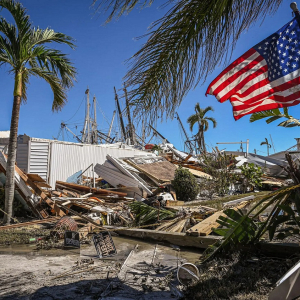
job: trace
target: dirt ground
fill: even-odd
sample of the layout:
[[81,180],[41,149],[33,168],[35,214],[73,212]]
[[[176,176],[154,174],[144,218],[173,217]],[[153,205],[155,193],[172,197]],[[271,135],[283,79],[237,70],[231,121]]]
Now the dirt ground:
[[224,254],[209,261],[200,266],[200,280],[195,286],[188,288],[184,299],[193,300],[205,299],[214,300],[267,300],[270,292],[274,289],[278,280],[293,266],[299,261],[300,255],[287,258],[271,257],[263,255],[254,251],[249,252],[235,252],[231,254]]
[[179,251],[175,248],[126,239],[118,237],[113,237],[118,252],[116,256],[104,259],[98,259],[94,246],[90,245],[79,250],[62,250],[58,249],[34,251],[34,245],[0,247],[0,299],[7,300],[20,299],[25,300],[94,299],[120,300],[133,299],[178,299],[183,295],[180,291],[182,288],[176,278],[177,265],[187,261],[192,262],[198,261],[200,252]]

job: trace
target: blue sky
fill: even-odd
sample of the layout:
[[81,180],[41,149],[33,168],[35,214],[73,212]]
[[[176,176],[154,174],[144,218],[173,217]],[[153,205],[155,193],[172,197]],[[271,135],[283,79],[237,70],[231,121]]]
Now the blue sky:
[[[70,128],[78,133],[85,113],[83,102],[85,90],[89,86],[91,98],[95,95],[105,118],[98,108],[97,112],[99,128],[107,129],[112,116],[115,105],[113,88],[122,89],[122,79],[126,72],[125,60],[129,58],[137,51],[146,40],[136,40],[135,38],[145,34],[149,25],[163,15],[166,10],[160,9],[158,0],[149,8],[142,10],[136,9],[130,14],[103,26],[106,15],[94,16],[93,11],[90,7],[92,1],[68,0],[25,0],[21,3],[26,7],[34,25],[43,28],[50,27],[56,31],[62,32],[73,37],[76,41],[77,49],[73,50],[66,47],[61,48],[70,55],[70,57],[78,71],[77,83],[68,93],[68,104],[58,113],[51,112],[52,94],[50,87],[41,80],[31,78],[28,90],[28,102],[21,106],[19,129],[19,134],[26,134],[33,137],[46,138],[52,138],[57,137],[61,122],[70,123]],[[300,128],[285,128],[277,127],[276,123],[268,125],[263,121],[249,123],[249,115],[237,121],[233,120],[231,104],[227,101],[221,105],[213,96],[205,96],[205,91],[210,82],[223,70],[225,66],[219,65],[203,85],[199,85],[185,98],[178,111],[182,121],[190,135],[186,120],[193,113],[195,104],[200,101],[200,107],[212,106],[215,111],[209,114],[219,122],[216,129],[209,129],[205,136],[208,146],[216,146],[216,142],[236,142],[250,140],[250,151],[257,149],[262,155],[267,149],[259,143],[271,134],[273,139],[276,151],[282,151],[294,145],[296,137],[300,137]],[[292,14],[289,6],[292,1],[285,1],[275,15],[266,17],[263,23],[254,24],[249,30],[243,33],[232,55],[232,62],[250,48],[277,30],[292,19]],[[0,130],[9,130],[12,105],[13,77],[7,73],[7,69],[2,67],[0,71]],[[178,121],[175,119],[162,122],[158,121],[157,129],[179,149],[183,149],[183,139],[178,126]],[[290,113],[298,119],[300,110],[299,105],[290,108]],[[229,150],[237,150],[240,145],[220,145],[219,148],[225,148]]]

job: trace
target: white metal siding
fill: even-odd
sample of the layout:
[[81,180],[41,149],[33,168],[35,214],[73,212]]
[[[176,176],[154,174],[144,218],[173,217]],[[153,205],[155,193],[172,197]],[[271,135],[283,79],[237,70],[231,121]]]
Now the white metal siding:
[[[107,153],[116,158],[125,157],[131,157],[135,155],[145,155],[145,152],[140,150],[130,149],[115,148],[98,145],[67,144],[67,143],[52,142],[51,146],[49,182],[48,182],[54,189],[56,180],[62,181],[66,181],[67,178],[75,173],[80,170],[84,170],[93,163],[96,165],[97,163],[102,164],[105,162]],[[84,175],[92,176],[91,171]]]
[[48,169],[49,149],[49,143],[45,142],[31,141],[30,146],[29,168],[29,173],[33,173],[38,174],[45,180],[47,181]]
[[17,155],[16,159],[18,167],[23,171],[27,173],[28,171],[28,144],[24,144],[18,143],[17,150]]

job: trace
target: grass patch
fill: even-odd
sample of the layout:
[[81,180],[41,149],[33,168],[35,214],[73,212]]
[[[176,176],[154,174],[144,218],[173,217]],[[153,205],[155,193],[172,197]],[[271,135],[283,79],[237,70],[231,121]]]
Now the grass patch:
[[208,206],[216,209],[221,210],[223,206],[223,203],[253,195],[257,197],[255,198],[261,198],[265,196],[271,192],[269,191],[262,191],[258,192],[255,192],[243,194],[233,195],[223,197],[219,197],[215,199],[203,201],[194,201],[190,203],[186,202],[185,206],[200,206],[198,205]]

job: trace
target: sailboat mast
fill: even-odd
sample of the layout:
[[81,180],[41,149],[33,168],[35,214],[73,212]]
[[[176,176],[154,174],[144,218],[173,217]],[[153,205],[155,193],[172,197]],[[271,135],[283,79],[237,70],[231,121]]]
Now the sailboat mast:
[[117,92],[116,94],[116,89],[114,86],[115,98],[115,99],[118,111],[120,122],[122,134],[123,139],[126,140],[126,134],[123,120],[119,102]]
[[86,89],[85,94],[87,95],[87,99],[86,114],[84,124],[82,135],[82,139],[81,139],[83,143],[89,142],[87,140],[87,134],[89,119],[89,90],[87,87],[87,91]]
[[94,116],[92,132],[93,136],[93,144],[98,144],[98,139],[97,128],[97,124],[96,107],[96,98],[94,95],[93,100]]
[[128,98],[127,95],[127,90],[125,86],[124,89],[123,88],[125,94],[126,106],[128,122],[129,130],[130,144],[133,145],[135,144],[134,133],[132,124],[131,119],[129,104]]

